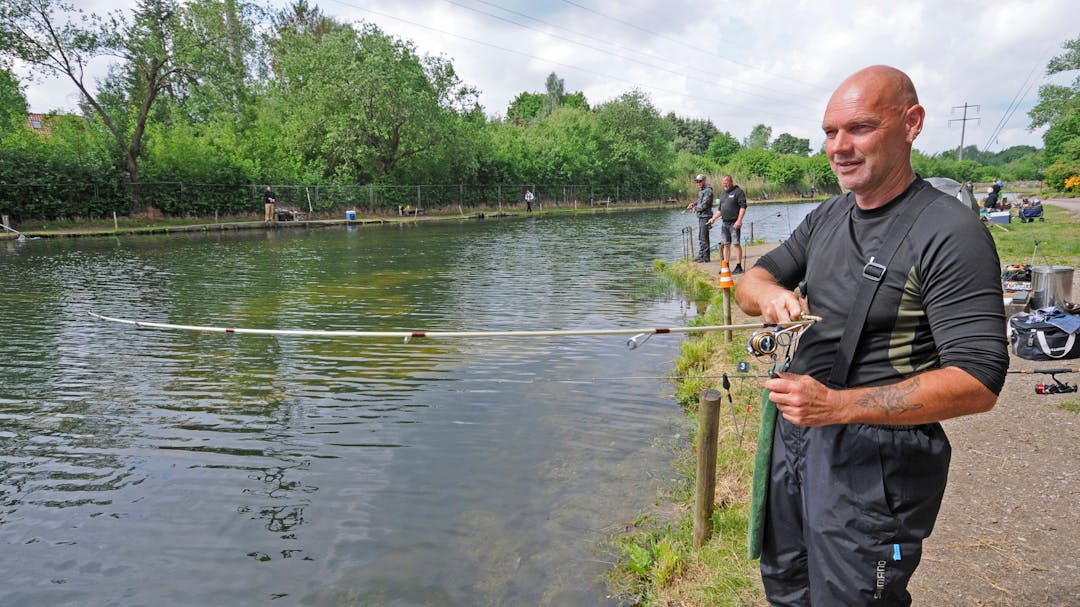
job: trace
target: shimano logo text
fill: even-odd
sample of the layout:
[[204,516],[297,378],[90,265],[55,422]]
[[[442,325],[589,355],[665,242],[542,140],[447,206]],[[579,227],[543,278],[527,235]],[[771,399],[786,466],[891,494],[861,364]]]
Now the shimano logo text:
[[874,599],[881,599],[885,588],[886,580],[885,576],[886,564],[886,560],[881,560],[877,562],[876,571],[876,581],[875,586]]

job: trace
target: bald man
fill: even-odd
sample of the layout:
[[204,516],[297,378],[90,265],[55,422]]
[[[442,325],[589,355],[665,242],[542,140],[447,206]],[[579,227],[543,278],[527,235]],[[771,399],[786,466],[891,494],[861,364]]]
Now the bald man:
[[[918,177],[910,165],[911,146],[923,127],[925,111],[907,74],[888,66],[870,66],[851,75],[833,92],[824,112],[825,152],[845,193],[823,203],[804,220],[789,239],[759,260],[736,286],[739,307],[771,324],[790,321],[807,312],[824,320],[805,330],[789,368],[764,384],[779,414],[772,436],[771,461],[767,470],[768,486],[760,569],[770,605],[911,605],[907,584],[920,560],[923,540],[931,533],[945,489],[951,450],[939,421],[992,409],[1002,386],[1008,364],[999,260],[991,237],[974,214]],[[859,322],[853,303],[867,281],[872,281],[864,322]],[[838,354],[845,333],[850,343],[849,357]],[[894,254],[884,250],[895,232]]]

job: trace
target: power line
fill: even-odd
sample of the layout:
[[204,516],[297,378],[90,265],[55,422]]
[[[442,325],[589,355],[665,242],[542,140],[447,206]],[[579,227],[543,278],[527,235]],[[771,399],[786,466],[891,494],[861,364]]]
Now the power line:
[[[731,106],[741,110],[741,106],[734,105],[730,101],[714,99],[681,92],[677,93],[668,89],[641,83],[617,76],[582,67],[548,59],[534,55],[437,28],[372,9],[350,4],[341,0],[332,0],[337,4],[397,21],[405,23],[428,30],[468,41],[477,44],[537,60],[554,65],[588,73],[608,79],[627,83],[637,88],[648,89],[695,99],[710,103]],[[804,120],[806,116],[798,116],[772,111],[768,111],[756,108],[759,113],[795,120]]]
[[[649,51],[630,47],[596,37],[592,35],[554,24],[518,11],[512,10],[484,0],[474,0],[477,2],[552,28],[560,29],[578,36],[620,49],[647,56],[667,63],[679,65],[681,63]],[[622,58],[688,78],[694,78],[701,74],[708,74],[721,79],[731,78],[729,75],[716,72],[703,68],[693,68],[696,73],[688,74],[644,63],[635,59],[616,54],[604,49],[598,49],[564,37],[553,34],[470,7],[461,4],[453,0],[445,1],[496,19],[502,20],[534,31],[538,31],[546,35]],[[744,88],[738,80],[733,80],[727,85],[734,89],[753,95],[783,103],[796,103],[799,101],[789,101],[766,96]],[[784,93],[761,85],[748,84],[745,86],[755,86],[764,90]]]
[[990,147],[995,141],[997,137],[1011,118],[1012,115],[1026,96],[1035,82],[1031,80],[1038,64],[1034,64],[1032,68],[1010,103],[1005,112],[988,139],[986,144],[983,149],[988,151]]
[[818,84],[803,81],[783,75],[771,72],[749,64],[742,63],[715,53],[710,53],[683,41],[642,27],[630,22],[606,14],[578,3],[571,0],[562,0],[563,2],[613,21],[620,23],[637,30],[655,37],[666,40],[702,53],[710,55],[740,66],[767,74],[787,81],[794,82],[823,91],[828,91],[829,89]]

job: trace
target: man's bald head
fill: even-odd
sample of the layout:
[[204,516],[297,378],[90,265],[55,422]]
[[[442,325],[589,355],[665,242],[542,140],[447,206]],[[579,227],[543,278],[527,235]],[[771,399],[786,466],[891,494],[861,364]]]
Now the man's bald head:
[[841,185],[855,193],[857,203],[863,208],[873,208],[884,204],[903,191],[916,178],[910,164],[910,154],[913,142],[922,130],[926,110],[919,104],[915,88],[910,78],[900,70],[889,66],[877,65],[859,70],[841,83],[828,102],[822,124],[826,138],[825,151]]
[[906,74],[898,69],[885,65],[874,65],[859,70],[842,82],[833,94],[833,99],[847,95],[856,95],[861,96],[872,95],[880,101],[903,110],[907,109],[919,103],[914,84]]

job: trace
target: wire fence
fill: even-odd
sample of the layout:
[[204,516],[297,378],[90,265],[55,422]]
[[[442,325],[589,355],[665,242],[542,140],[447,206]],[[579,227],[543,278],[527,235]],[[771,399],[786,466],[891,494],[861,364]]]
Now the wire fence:
[[686,194],[665,186],[632,186],[617,184],[419,184],[411,185],[273,184],[213,184],[177,182],[144,182],[129,186],[79,183],[21,184],[0,184],[0,212],[20,219],[70,217],[94,218],[138,214],[153,209],[170,216],[221,216],[263,213],[263,190],[269,185],[275,193],[277,207],[293,209],[313,217],[341,216],[348,210],[374,215],[414,213],[476,212],[526,207],[526,192],[533,192],[532,206],[540,208],[568,208],[662,201],[675,202]]

